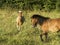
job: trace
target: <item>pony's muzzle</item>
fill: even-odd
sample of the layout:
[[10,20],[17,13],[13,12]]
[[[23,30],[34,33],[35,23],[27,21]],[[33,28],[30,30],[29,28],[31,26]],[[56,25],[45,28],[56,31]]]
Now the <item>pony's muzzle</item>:
[[35,25],[31,25],[33,28],[37,26]]

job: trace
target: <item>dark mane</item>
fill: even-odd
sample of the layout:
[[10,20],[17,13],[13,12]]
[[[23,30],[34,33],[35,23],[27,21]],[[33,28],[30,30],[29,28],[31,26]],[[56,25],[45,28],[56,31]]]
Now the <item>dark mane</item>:
[[50,19],[49,17],[45,17],[37,14],[35,14],[30,18],[39,18]]
[[47,19],[51,19],[49,17],[45,17],[37,14],[35,14],[31,17],[32,19],[35,18],[39,20],[38,22],[41,26],[43,23],[43,22],[49,20]]

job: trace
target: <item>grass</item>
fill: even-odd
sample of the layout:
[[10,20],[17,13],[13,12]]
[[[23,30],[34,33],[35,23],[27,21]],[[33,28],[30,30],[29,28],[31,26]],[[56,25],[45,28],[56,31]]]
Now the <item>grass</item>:
[[40,14],[46,17],[55,18],[60,18],[60,13],[55,11],[51,12],[47,12],[35,11],[37,10],[33,11],[23,11],[23,14],[25,18],[25,21],[23,25],[22,24],[22,28],[19,33],[17,30],[16,25],[16,18],[18,14],[18,11],[6,10],[1,10],[0,8],[0,45],[60,45],[60,37],[57,35],[60,35],[60,33],[49,33],[48,38],[49,36],[49,42],[43,42],[41,41],[39,36],[40,34],[40,30],[36,27],[37,28],[32,28],[31,25],[31,21],[30,17],[34,14]]

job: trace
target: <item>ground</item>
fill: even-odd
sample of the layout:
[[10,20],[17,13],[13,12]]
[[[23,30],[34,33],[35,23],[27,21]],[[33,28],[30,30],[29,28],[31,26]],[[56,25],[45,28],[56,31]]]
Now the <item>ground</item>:
[[40,30],[38,25],[38,29],[36,26],[36,28],[32,28],[31,24],[31,20],[30,17],[34,14],[40,14],[46,17],[55,18],[60,18],[60,13],[56,11],[48,12],[43,12],[35,10],[36,11],[23,11],[23,14],[25,18],[25,21],[21,28],[22,29],[18,32],[16,25],[16,19],[18,15],[18,11],[14,10],[5,10],[7,9],[3,10],[0,9],[0,45],[60,45],[60,32],[58,33],[52,33],[50,32],[48,36],[49,41],[47,42],[43,42],[40,40],[40,36],[39,36],[41,33],[41,28]]

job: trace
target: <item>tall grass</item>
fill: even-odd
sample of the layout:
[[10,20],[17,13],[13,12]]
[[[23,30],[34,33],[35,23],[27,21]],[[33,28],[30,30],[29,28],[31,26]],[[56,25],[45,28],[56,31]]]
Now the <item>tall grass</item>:
[[16,27],[16,18],[18,15],[18,11],[8,10],[1,10],[0,8],[0,45],[60,45],[60,37],[57,35],[60,35],[60,33],[56,34],[55,32],[55,34],[51,33],[49,33],[48,38],[49,38],[49,42],[43,42],[40,40],[40,36],[39,36],[41,32],[36,26],[36,28],[32,28],[31,25],[31,21],[30,17],[34,14],[40,14],[46,17],[55,18],[60,18],[60,13],[56,12],[57,11],[49,12],[42,12],[38,10],[37,12],[37,10],[33,11],[23,11],[23,14],[25,18],[25,21],[21,28],[20,32],[19,33]]

